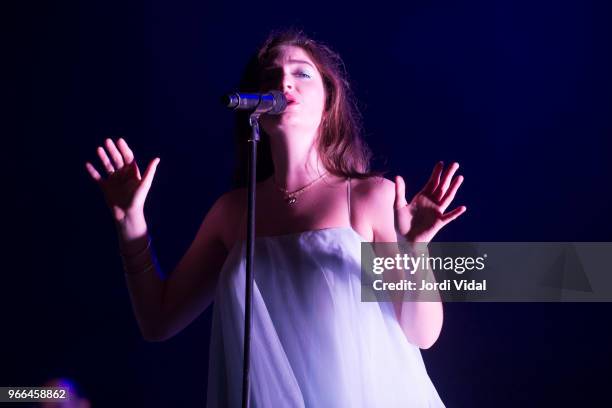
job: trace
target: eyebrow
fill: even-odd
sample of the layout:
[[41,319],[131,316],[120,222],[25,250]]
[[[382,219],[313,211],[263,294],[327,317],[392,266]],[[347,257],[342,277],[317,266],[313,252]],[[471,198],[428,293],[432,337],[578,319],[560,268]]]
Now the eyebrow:
[[[303,60],[296,60],[292,59],[287,61],[294,64],[306,64],[310,66],[314,69],[315,68],[310,62]],[[277,66],[269,66],[264,69],[267,70],[275,68]]]

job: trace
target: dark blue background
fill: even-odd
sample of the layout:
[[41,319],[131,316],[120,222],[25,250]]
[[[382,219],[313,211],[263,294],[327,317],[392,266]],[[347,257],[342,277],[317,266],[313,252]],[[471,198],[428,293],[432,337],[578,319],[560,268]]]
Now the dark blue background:
[[[100,192],[85,170],[85,160],[102,169],[94,150],[107,137],[124,137],[135,151],[142,170],[154,156],[162,157],[145,211],[163,269],[170,272],[188,246],[212,202],[229,187],[233,165],[232,116],[218,105],[219,96],[234,89],[247,58],[272,28],[298,25],[342,54],[365,119],[367,141],[376,154],[376,166],[405,177],[410,198],[424,184],[437,160],[459,161],[465,180],[451,208],[466,204],[469,210],[435,237],[439,241],[611,241],[610,140],[612,133],[611,3],[591,1],[506,1],[420,1],[401,3],[268,2],[262,5],[193,1],[184,3],[104,1],[22,3],[7,10],[4,54],[5,124],[3,158],[5,226],[3,282],[1,302],[3,334],[0,368],[0,385],[34,385],[55,374],[75,377],[96,406],[205,406],[211,309],[178,335],[165,343],[146,343],[140,336],[132,312],[117,250],[115,231]],[[599,406],[612,403],[609,388],[612,336],[609,330],[610,303],[537,304],[470,304],[446,303],[444,328],[436,345],[423,353],[429,373],[447,407],[566,406]]]

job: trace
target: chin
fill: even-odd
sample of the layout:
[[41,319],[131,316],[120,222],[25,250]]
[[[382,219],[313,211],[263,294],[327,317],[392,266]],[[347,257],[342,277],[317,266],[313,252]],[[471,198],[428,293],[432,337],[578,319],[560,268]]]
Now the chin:
[[290,117],[286,115],[283,115],[273,119],[269,118],[265,120],[265,124],[262,120],[261,122],[262,126],[267,133],[275,132],[276,130],[281,131],[285,131],[290,129],[294,129],[304,127],[302,123],[295,117]]

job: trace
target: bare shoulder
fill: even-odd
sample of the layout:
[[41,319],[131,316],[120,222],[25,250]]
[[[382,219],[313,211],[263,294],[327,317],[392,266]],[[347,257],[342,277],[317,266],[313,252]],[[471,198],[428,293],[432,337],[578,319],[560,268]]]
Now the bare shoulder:
[[[219,234],[227,250],[231,249],[238,237],[238,233],[244,225],[247,209],[247,187],[234,188],[222,194],[217,200],[213,206],[218,208],[220,224]],[[258,198],[261,193],[260,189],[265,181],[257,182]]]
[[355,179],[352,183],[352,191],[355,192],[361,204],[370,208],[379,209],[393,203],[395,198],[395,182],[384,177],[370,177],[365,179]]
[[223,206],[226,211],[226,215],[230,215],[231,211],[235,210],[244,205],[246,194],[246,188],[237,188],[224,192],[218,199],[218,205]]
[[216,225],[219,237],[228,251],[231,247],[235,239],[235,232],[241,220],[241,215],[244,211],[246,207],[246,188],[237,188],[227,191],[219,196],[210,211],[215,214]]
[[373,241],[386,242],[393,241],[395,237],[394,216],[395,186],[395,182],[383,177],[370,177],[365,179],[357,179],[352,182],[352,190],[355,196],[351,200],[356,212],[363,222],[367,223],[368,227],[372,232]]

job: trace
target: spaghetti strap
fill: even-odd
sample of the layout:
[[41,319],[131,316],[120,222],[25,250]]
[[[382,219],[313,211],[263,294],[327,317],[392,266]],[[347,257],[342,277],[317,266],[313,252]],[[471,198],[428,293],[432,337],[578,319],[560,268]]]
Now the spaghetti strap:
[[352,178],[348,177],[347,192],[347,199],[348,209],[349,223],[352,227],[351,214],[351,206],[350,208],[351,202],[351,179]]

